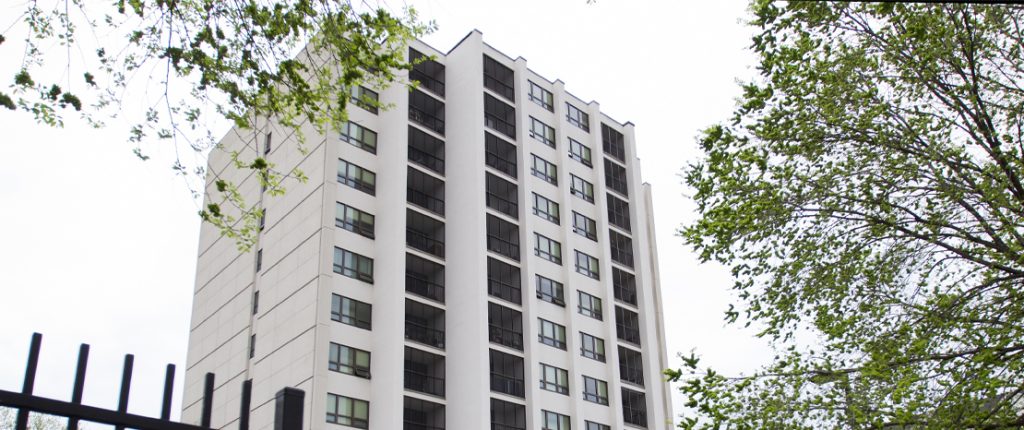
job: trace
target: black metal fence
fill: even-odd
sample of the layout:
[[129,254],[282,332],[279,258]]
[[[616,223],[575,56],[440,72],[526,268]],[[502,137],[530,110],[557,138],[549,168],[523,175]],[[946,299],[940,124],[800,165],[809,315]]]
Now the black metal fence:
[[[211,419],[215,376],[209,372],[205,376],[201,410],[201,422],[200,426],[172,421],[170,417],[175,373],[175,365],[167,364],[160,419],[127,412],[134,361],[134,354],[125,354],[118,405],[116,411],[81,404],[90,346],[86,343],[80,346],[74,383],[70,402],[37,396],[33,394],[42,340],[42,334],[34,333],[31,341],[22,392],[0,390],[0,405],[18,410],[14,430],[27,430],[30,413],[35,412],[68,418],[67,430],[78,430],[79,421],[95,422],[115,426],[116,430],[134,429],[145,430],[212,430]],[[274,430],[301,430],[304,391],[288,387],[277,392]],[[238,430],[249,430],[249,422],[252,380],[242,382],[241,401]]]

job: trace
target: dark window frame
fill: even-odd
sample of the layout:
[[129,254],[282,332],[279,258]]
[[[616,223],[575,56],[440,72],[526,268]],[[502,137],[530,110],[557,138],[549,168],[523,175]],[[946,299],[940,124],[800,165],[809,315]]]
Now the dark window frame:
[[[371,359],[371,352],[338,343],[330,342],[329,347],[328,370],[367,379],[371,379],[370,367]],[[360,356],[365,357],[365,366],[360,365]],[[348,365],[343,361],[343,355],[347,355]]]
[[530,116],[530,122],[529,136],[534,139],[552,148],[556,148],[556,133],[554,128],[549,126],[539,119]]
[[[369,213],[344,203],[336,202],[335,226],[355,233],[374,240],[375,234],[375,216]],[[350,218],[350,212],[354,216]]]
[[590,317],[603,322],[603,300],[599,297],[592,295],[581,290],[578,290],[578,312],[582,315]]
[[535,192],[533,194],[533,213],[539,217],[555,224],[556,225],[560,225],[560,204]]
[[538,299],[563,307],[565,306],[564,291],[564,285],[560,282],[551,279],[538,274],[536,275],[536,295]]
[[[600,280],[600,263],[597,258],[589,255],[578,250],[575,250],[575,271],[578,273],[596,280]],[[586,262],[586,265],[581,263]]]
[[[485,164],[515,179],[518,179],[518,171],[517,146],[488,132],[485,132]],[[507,156],[511,152],[511,159]]]
[[567,110],[566,116],[567,122],[589,133],[590,129],[590,121],[589,114],[580,109],[568,102],[566,102]]
[[[333,266],[334,272],[347,277],[373,284],[373,259],[340,247],[335,247],[334,261]],[[356,267],[350,267],[347,265],[351,261]]]
[[[583,374],[583,399],[586,401],[603,405],[609,405],[608,386],[606,381],[591,377]],[[602,393],[602,386],[603,388],[603,396]]]
[[562,254],[561,243],[535,232],[535,248],[534,246],[535,255],[543,259],[554,263],[560,265],[562,264]]
[[570,191],[572,195],[576,196],[589,203],[594,203],[594,187],[592,183],[574,174],[570,174]]
[[[326,422],[351,427],[365,429],[369,429],[369,402],[364,400],[354,398],[331,393],[327,393]],[[353,412],[352,416],[341,415],[340,411],[346,409]],[[348,401],[350,405],[347,409],[339,407],[342,401]],[[355,415],[360,411],[365,411],[366,415],[365,417]],[[335,413],[330,413],[332,408]],[[362,405],[361,408],[356,405]]]
[[492,252],[519,261],[520,257],[519,226],[513,223],[492,214],[487,214],[486,222],[487,228],[487,249]]
[[535,103],[553,113],[553,93],[530,80],[528,80],[529,89],[528,98]]
[[606,362],[606,347],[604,339],[594,336],[584,332],[580,332],[581,338],[581,356],[592,359],[601,362]]
[[[557,172],[558,169],[556,165],[535,154],[531,154],[531,174],[539,178],[552,185],[556,186],[558,185]],[[539,163],[540,168],[537,167]]]
[[[339,158],[338,172],[337,181],[350,187],[371,195],[375,195],[376,175],[375,173],[358,165]],[[366,177],[372,178],[372,182],[367,181]]]
[[[337,294],[332,294],[331,320],[367,330],[372,330],[372,305],[368,303]],[[347,311],[351,309],[354,315],[349,315]],[[352,304],[346,307],[346,301]]]
[[593,168],[592,156],[593,156],[591,149],[587,146],[576,140],[570,137],[569,153],[570,158],[575,160],[588,167]]
[[596,224],[595,220],[580,213],[573,210],[573,232],[593,241],[597,242]]
[[[538,339],[540,343],[557,348],[562,350],[566,350],[566,345],[567,341],[566,337],[565,326],[542,318],[538,318],[540,329],[538,332]],[[545,333],[547,331],[551,331],[550,336]]]
[[[377,145],[378,133],[357,123],[350,121],[346,121],[340,133],[340,139],[372,154],[377,154]],[[372,136],[372,142],[367,142],[366,136]]]

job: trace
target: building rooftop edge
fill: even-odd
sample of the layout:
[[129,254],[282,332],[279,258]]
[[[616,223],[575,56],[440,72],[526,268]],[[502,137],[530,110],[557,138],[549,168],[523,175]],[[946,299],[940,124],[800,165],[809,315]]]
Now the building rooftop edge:
[[[477,33],[481,35],[481,40],[483,34],[480,30],[475,28],[470,31],[446,52],[444,53],[445,57],[449,55],[471,36],[472,34]],[[514,59],[503,51],[494,47],[485,41],[481,41],[484,45],[503,56],[510,61],[514,62],[520,59],[527,61],[525,57],[519,56]],[[561,79],[550,80],[528,66],[526,69],[534,75],[543,79],[550,85],[555,85],[556,82],[562,82]],[[606,118],[620,126],[635,126],[632,121],[621,122],[602,111],[601,114]],[[443,52],[421,39],[417,38],[417,41],[439,52]],[[565,93],[579,100],[584,101],[584,99],[565,89]],[[597,101],[592,99],[585,104],[595,103]]]

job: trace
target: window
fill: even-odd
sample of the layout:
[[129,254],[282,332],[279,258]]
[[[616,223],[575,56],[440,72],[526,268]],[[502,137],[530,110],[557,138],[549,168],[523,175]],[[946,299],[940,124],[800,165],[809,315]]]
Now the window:
[[608,193],[608,217],[609,223],[628,232],[631,226],[628,203]]
[[573,211],[573,232],[585,237],[596,242],[597,241],[596,230],[596,221],[590,218],[577,212]]
[[412,204],[421,207],[438,215],[443,216],[445,210],[444,181],[410,166],[407,169],[407,201]]
[[519,227],[515,224],[504,220],[494,215],[487,214],[487,244],[488,250],[505,256],[518,261],[520,257],[519,234]]
[[443,259],[445,256],[445,224],[433,217],[424,214],[411,208],[406,208],[406,241],[408,246],[426,252]]
[[568,375],[566,370],[545,364],[541,363],[541,371],[540,388],[545,390],[567,395],[569,390],[568,385]]
[[328,364],[329,370],[368,379],[370,378],[370,352],[331,342],[329,349],[329,359]]
[[625,266],[632,268],[634,264],[632,241],[630,237],[618,233],[613,230],[609,230],[609,240],[611,251],[611,256],[612,260]]
[[484,110],[485,126],[486,126],[505,135],[514,140],[516,137],[516,127],[515,108],[488,94],[484,94]]
[[553,94],[532,81],[529,81],[529,99],[549,111],[553,111]]
[[612,156],[620,161],[625,162],[625,151],[624,138],[623,134],[602,123],[601,125],[602,131],[602,135],[603,147],[605,154]]
[[570,124],[574,125],[587,132],[589,132],[589,115],[568,102],[566,103],[567,109],[567,120]]
[[634,275],[623,270],[613,267],[612,270],[614,295],[615,299],[633,305],[637,305],[637,294]]
[[531,173],[549,183],[556,186],[558,185],[557,176],[557,166],[532,153],[532,164]]
[[571,194],[581,198],[586,201],[592,203],[594,202],[593,184],[575,175],[571,175]]
[[641,386],[644,385],[642,354],[638,351],[622,346],[618,346],[619,366],[620,379],[627,382]]
[[272,132],[267,132],[266,137],[265,135],[264,149],[263,153],[265,157],[266,156],[271,152],[272,140]]
[[584,400],[604,405],[608,405],[608,399],[607,382],[586,376],[583,376],[584,387],[583,394]]
[[610,426],[590,421],[585,421],[585,430],[611,430]]
[[619,306],[615,306],[617,335],[619,339],[638,345],[641,345],[640,333],[639,318],[637,313],[626,309]]
[[521,312],[494,303],[488,302],[489,342],[502,345],[522,351],[523,349],[523,339],[522,316]]
[[439,349],[445,349],[445,311],[408,298],[405,301],[405,339]]
[[444,274],[445,266],[407,252],[406,257],[405,282],[405,288],[407,292],[417,296],[436,301],[443,304],[445,300],[445,293]]
[[445,397],[445,360],[444,356],[430,353],[417,348],[406,346],[404,350],[404,387],[410,390],[441,397]]
[[256,256],[255,269],[256,273],[260,272],[262,268],[262,249],[258,249]]
[[262,208],[261,211],[259,222],[259,231],[263,231],[265,227],[266,221],[266,208]]
[[502,393],[522,398],[525,398],[524,358],[492,349],[490,351],[490,373],[491,375],[490,386],[491,391]]
[[533,193],[534,204],[533,209],[534,214],[557,225],[560,224],[560,217],[559,204],[544,197],[536,193]]
[[543,319],[539,319],[540,326],[539,341],[544,344],[561,349],[566,349],[565,327],[559,324],[548,321]]
[[413,68],[409,73],[409,78],[419,83],[419,86],[444,98],[445,92],[445,66],[425,55],[411,48],[409,50],[409,62],[413,64]]
[[485,87],[493,91],[511,101],[515,101],[514,92],[514,71],[486,55],[483,56],[484,82]]
[[344,249],[335,247],[333,271],[344,276],[360,280],[369,283],[373,284],[373,260],[369,258]]
[[600,298],[581,291],[579,291],[579,305],[578,309],[580,314],[594,318],[598,320],[603,320],[602,301]]
[[445,107],[444,103],[422,92],[414,89],[409,92],[409,120],[443,136],[445,132]]
[[565,306],[563,291],[563,284],[540,275],[536,275],[537,298],[560,306]]
[[341,139],[359,148],[367,151],[376,155],[377,147],[377,133],[348,120],[341,128]]
[[327,397],[326,412],[326,422],[364,429],[368,429],[368,411],[369,405],[367,401],[347,397],[328,393]]
[[336,205],[336,226],[356,233],[369,238],[374,238],[374,227],[375,219],[374,215],[368,213],[339,202]]
[[370,304],[335,294],[332,297],[331,319],[345,324],[368,330],[371,330],[372,308]]
[[255,353],[256,335],[252,334],[250,338],[249,343],[248,358],[250,359],[254,358]]
[[491,167],[514,178],[517,178],[517,155],[515,145],[507,142],[485,131],[486,165]]
[[487,172],[485,175],[486,199],[487,206],[518,220],[518,188],[515,183],[502,179],[496,175]]
[[375,173],[341,159],[339,159],[337,178],[338,182],[364,192],[371,195],[375,195]]
[[379,98],[376,92],[361,86],[353,86],[350,90],[350,99],[352,103],[374,114],[378,113]]
[[256,315],[258,313],[259,305],[259,291],[255,291],[253,295],[252,315]]
[[552,262],[561,265],[561,250],[560,243],[537,233],[535,233],[535,242],[536,240],[535,254],[544,259]]
[[615,191],[624,196],[628,196],[627,170],[624,167],[606,158],[604,161],[605,167],[605,178],[607,187],[612,190]]
[[581,332],[581,355],[601,362],[605,362],[605,348],[603,339]]
[[570,417],[566,415],[544,410],[542,410],[543,416],[543,423],[542,430],[570,430]]
[[489,295],[517,304],[521,304],[521,278],[520,269],[514,265],[508,264],[492,257],[488,257],[488,291]]
[[622,388],[622,402],[623,414],[625,423],[634,425],[646,428],[647,424],[647,420],[645,394],[641,392],[634,391],[626,388]]
[[588,167],[592,167],[591,152],[590,148],[571,138],[569,138],[570,146],[570,150],[569,154],[571,158],[578,161]]
[[535,118],[531,117],[531,128],[529,134],[531,137],[553,148],[556,146],[555,141],[555,130],[551,127],[538,120]]
[[444,141],[422,131],[418,127],[408,126],[408,157],[409,161],[426,168],[440,175],[444,175],[445,169],[445,148]]
[[525,406],[520,404],[514,403],[492,398],[491,400],[491,430],[526,430],[526,419]]
[[575,268],[577,272],[594,279],[600,280],[599,269],[599,264],[596,258],[577,250],[575,252]]

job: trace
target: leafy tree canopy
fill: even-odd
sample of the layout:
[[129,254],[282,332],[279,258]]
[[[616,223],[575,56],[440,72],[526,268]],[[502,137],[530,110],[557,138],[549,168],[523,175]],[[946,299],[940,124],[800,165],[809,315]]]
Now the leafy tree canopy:
[[[411,8],[398,15],[345,0],[256,0],[237,2],[209,0],[120,0],[101,2],[78,0],[26,1],[22,14],[0,33],[0,56],[22,59],[8,88],[0,88],[0,106],[30,114],[38,123],[61,127],[66,114],[74,112],[97,128],[118,114],[129,120],[128,137],[140,159],[148,159],[144,145],[153,151],[157,142],[168,142],[176,155],[172,169],[192,180],[192,192],[199,197],[205,188],[205,154],[221,137],[210,134],[210,125],[226,121],[253,131],[248,151],[231,154],[237,168],[252,169],[273,195],[283,192],[283,178],[305,179],[300,171],[279,171],[262,157],[256,145],[262,132],[255,127],[257,119],[273,117],[281,126],[295,130],[308,123],[323,133],[344,123],[350,89],[359,85],[384,87],[396,79],[396,73],[411,67],[404,58],[406,42],[433,28],[419,22]],[[252,244],[260,212],[241,197],[233,183],[214,177],[217,195],[199,214],[247,249]]]
[[731,121],[708,128],[701,137],[702,159],[688,167],[684,180],[694,191],[701,218],[679,232],[704,261],[718,261],[731,267],[739,306],[727,312],[727,321],[751,324],[778,349],[775,359],[752,375],[724,375],[703,367],[695,355],[686,359],[682,369],[667,372],[689,399],[681,427],[692,429],[996,429],[1024,427],[1024,57],[1024,8],[1019,6],[820,2],[781,3],[759,0],[753,2],[753,51],[758,55],[760,77],[747,85]]

